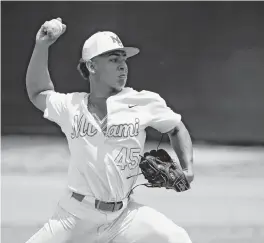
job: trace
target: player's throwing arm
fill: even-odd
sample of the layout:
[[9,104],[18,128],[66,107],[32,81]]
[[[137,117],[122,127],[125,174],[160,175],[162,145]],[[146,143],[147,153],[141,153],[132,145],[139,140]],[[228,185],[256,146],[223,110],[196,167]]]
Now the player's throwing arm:
[[36,37],[35,46],[31,57],[26,76],[26,85],[29,98],[34,105],[40,110],[44,111],[46,104],[46,95],[50,92],[54,90],[54,87],[49,74],[48,67],[48,55],[49,47],[64,33],[66,29],[66,25],[62,23],[62,19],[58,18],[45,22],[40,28],[37,33]]

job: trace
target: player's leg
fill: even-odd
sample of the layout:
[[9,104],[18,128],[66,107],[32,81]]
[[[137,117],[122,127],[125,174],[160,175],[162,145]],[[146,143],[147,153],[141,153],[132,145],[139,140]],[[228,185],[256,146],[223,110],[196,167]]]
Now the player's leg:
[[121,217],[116,221],[116,225],[112,227],[110,236],[114,234],[113,240],[110,242],[117,243],[125,242],[128,243],[144,243],[148,242],[155,243],[191,243],[190,238],[185,230],[177,225],[171,220],[161,213],[147,206],[142,205],[132,201],[128,206],[127,210],[125,210]]
[[25,243],[85,243],[89,242],[90,243],[95,242],[98,236],[97,231],[98,226],[106,222],[106,215],[102,213],[95,209],[92,203],[79,202],[79,201],[72,197],[72,192],[67,190],[64,196],[60,200],[58,205],[56,211],[51,219],[34,235]]
[[52,218],[35,234],[25,243],[64,243],[68,241],[71,237],[71,233],[76,224],[79,219],[69,213],[60,207],[57,207],[57,209]]

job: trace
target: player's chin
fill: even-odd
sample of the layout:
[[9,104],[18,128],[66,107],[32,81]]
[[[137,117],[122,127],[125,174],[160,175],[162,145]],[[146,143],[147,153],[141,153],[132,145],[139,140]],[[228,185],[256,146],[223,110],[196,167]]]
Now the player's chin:
[[120,78],[118,79],[116,84],[117,88],[123,88],[126,84],[127,79],[125,78],[126,79]]
[[112,86],[110,87],[114,90],[116,91],[114,92],[119,92],[124,88],[126,83],[118,83],[120,82],[116,83]]

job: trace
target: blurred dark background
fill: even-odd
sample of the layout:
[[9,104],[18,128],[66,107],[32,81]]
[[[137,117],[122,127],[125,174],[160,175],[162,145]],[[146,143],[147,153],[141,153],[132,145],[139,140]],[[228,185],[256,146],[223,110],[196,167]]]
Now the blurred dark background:
[[[50,72],[58,92],[89,91],[89,85],[81,77],[76,69],[80,56],[83,43],[90,35],[99,30],[109,30],[118,34],[125,45],[134,45],[141,48],[141,54],[129,60],[129,85],[139,90],[144,89],[159,93],[176,112],[181,113],[188,128],[195,142],[208,142],[228,144],[264,144],[264,13],[264,2],[258,2],[1,2],[1,23],[2,93],[1,118],[2,134],[48,134],[61,135],[61,131],[56,124],[44,119],[41,112],[34,108],[28,99],[25,88],[25,76],[28,63],[34,46],[35,36],[39,28],[46,20],[61,17],[67,26],[67,31],[50,49]],[[148,139],[158,138],[155,131],[149,130]]]

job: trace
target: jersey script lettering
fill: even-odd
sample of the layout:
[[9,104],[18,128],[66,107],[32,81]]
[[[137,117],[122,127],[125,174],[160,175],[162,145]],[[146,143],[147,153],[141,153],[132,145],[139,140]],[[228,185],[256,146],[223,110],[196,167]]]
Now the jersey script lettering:
[[[96,135],[98,131],[83,115],[79,116],[80,115],[75,115],[73,121],[71,136],[72,140],[73,139],[86,136],[92,137]],[[123,123],[116,125],[114,125],[110,126],[105,135],[105,136],[110,137],[131,137],[138,136],[139,134],[139,130],[140,120],[137,118],[135,118],[135,122],[133,123]]]

